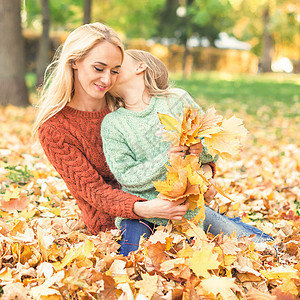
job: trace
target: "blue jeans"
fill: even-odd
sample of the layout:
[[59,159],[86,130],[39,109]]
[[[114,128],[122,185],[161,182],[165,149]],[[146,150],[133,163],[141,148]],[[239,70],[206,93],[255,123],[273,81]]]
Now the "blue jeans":
[[219,234],[222,232],[227,235],[229,235],[235,231],[237,238],[248,236],[255,234],[253,241],[255,242],[259,242],[270,241],[274,239],[267,234],[263,233],[262,231],[255,227],[247,224],[241,221],[241,218],[237,217],[233,218],[230,218],[224,215],[220,214],[209,207],[205,206],[205,219],[203,223],[205,232],[209,232],[215,235]]
[[[209,232],[215,235],[219,234],[222,232],[227,235],[229,235],[235,231],[238,239],[245,236],[255,235],[253,239],[254,242],[262,242],[268,240],[273,240],[272,237],[253,226],[247,224],[241,221],[239,217],[234,218],[230,218],[224,215],[220,214],[209,207],[206,206],[205,209],[204,232]],[[129,253],[138,249],[140,237],[143,236],[147,239],[155,230],[155,226],[154,224],[144,220],[126,219],[121,222],[121,227],[122,237],[120,242],[119,242],[121,246],[118,252],[126,257]]]
[[143,236],[147,239],[154,231],[154,229],[155,225],[145,220],[129,219],[124,219],[121,223],[121,228],[120,228],[122,236],[122,237],[119,243],[121,246],[119,250],[119,254],[123,254],[121,255],[126,256],[131,252],[137,250],[139,245],[140,237]]

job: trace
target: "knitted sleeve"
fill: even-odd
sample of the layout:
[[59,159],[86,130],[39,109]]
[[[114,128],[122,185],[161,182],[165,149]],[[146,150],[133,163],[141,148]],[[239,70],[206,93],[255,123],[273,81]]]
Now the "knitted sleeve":
[[96,209],[113,216],[120,216],[126,218],[138,219],[139,217],[134,213],[133,208],[135,202],[145,200],[136,196],[126,193],[121,190],[115,189],[105,182],[103,178],[94,168],[76,144],[77,140],[71,137],[68,133],[64,133],[50,124],[44,123],[39,130],[39,139],[41,144],[48,159],[65,182],[72,195],[76,199],[83,199]]
[[167,163],[168,159],[167,153],[163,152],[144,162],[136,160],[134,154],[129,147],[122,133],[117,128],[107,121],[105,117],[101,127],[101,135],[103,143],[103,148],[107,163],[111,171],[119,183],[127,190],[133,192],[139,192],[146,191],[153,188],[153,181],[162,178],[166,172],[165,164]]

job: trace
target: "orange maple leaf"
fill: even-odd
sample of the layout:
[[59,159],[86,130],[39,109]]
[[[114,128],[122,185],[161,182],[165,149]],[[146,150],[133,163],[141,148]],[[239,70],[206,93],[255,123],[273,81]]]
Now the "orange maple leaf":
[[191,196],[190,200],[192,205],[192,202],[196,202],[197,206],[203,202],[197,197],[193,197],[200,194],[206,191],[204,188],[205,183],[201,177],[197,172],[200,168],[200,166],[198,162],[198,158],[192,155],[189,155],[184,158],[177,155],[173,155],[169,160],[171,166],[167,166],[167,176],[166,180],[162,181],[157,181],[153,182],[154,186],[159,193],[158,197],[168,200],[173,201],[184,198],[188,198]]
[[166,244],[162,244],[161,242],[158,242],[154,244],[150,243],[149,244],[146,249],[148,255],[152,262],[155,267],[158,267],[161,263],[162,262],[168,259],[168,257],[166,253],[165,252],[166,248]]

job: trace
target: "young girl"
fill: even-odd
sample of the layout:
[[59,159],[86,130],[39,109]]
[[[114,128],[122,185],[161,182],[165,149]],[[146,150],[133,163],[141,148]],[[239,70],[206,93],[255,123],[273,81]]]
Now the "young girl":
[[[161,127],[157,112],[169,115],[177,115],[182,113],[184,106],[191,105],[198,108],[198,106],[185,90],[177,89],[170,89],[168,82],[168,72],[164,64],[150,53],[137,50],[127,50],[125,54],[117,83],[110,92],[119,99],[124,101],[124,105],[104,118],[101,129],[104,153],[109,167],[112,172],[125,191],[137,196],[150,200],[156,198],[158,193],[155,189],[152,182],[158,180],[164,180],[166,171],[165,165],[171,155],[175,154],[184,156],[186,151],[194,155],[198,155],[205,171],[214,173],[214,158],[206,152],[206,147],[200,143],[190,147],[173,147],[158,135]],[[148,237],[152,232],[155,225],[167,225],[168,219],[154,218],[139,220],[133,220],[116,218],[116,225],[121,228],[122,234],[120,253],[125,255],[138,248],[140,236]],[[206,212],[206,222],[204,228],[212,224],[217,214],[220,221],[215,227],[214,233],[231,233],[236,230],[238,236],[250,235],[254,232],[245,232],[245,228],[236,228],[236,223],[232,220],[226,230],[227,220],[207,207]],[[185,218],[190,219],[198,213],[198,209],[186,211]],[[216,194],[211,188],[204,197],[209,199]],[[264,234],[259,230],[258,235]]]

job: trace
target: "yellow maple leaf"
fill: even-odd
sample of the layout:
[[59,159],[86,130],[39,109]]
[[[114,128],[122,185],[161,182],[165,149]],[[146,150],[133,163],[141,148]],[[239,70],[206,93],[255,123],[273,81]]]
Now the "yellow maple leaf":
[[299,292],[298,293],[298,288],[294,281],[293,280],[289,278],[290,279],[284,279],[281,285],[280,285],[275,289],[281,291],[283,293],[287,294],[291,294],[295,296],[297,296]]
[[181,127],[180,145],[185,145],[189,146],[191,145],[199,142],[199,140],[197,140],[198,126],[197,126],[200,114],[199,109],[192,108],[191,106],[189,107],[185,107],[183,113]]
[[93,249],[94,245],[90,240],[86,239],[85,238],[85,242],[79,247],[75,249],[76,248],[71,248],[62,260],[61,262],[57,262],[53,263],[53,265],[56,270],[57,271],[61,270],[66,266],[76,259],[81,260],[85,260],[90,254]]
[[1,269],[0,272],[0,280],[3,281],[9,281],[13,278],[12,273],[12,269],[7,267],[5,267]]
[[28,210],[26,209],[21,212],[20,215],[22,217],[25,219],[29,219],[33,217],[37,212],[37,210],[38,209],[34,208],[30,210]]
[[187,262],[189,266],[198,277],[202,277],[207,278],[211,277],[211,274],[207,271],[210,270],[218,269],[220,262],[216,259],[218,258],[218,254],[216,253],[212,253],[213,245],[208,244],[204,247],[202,247],[201,251],[195,251],[192,257],[193,258],[188,259]]
[[185,264],[185,260],[182,256],[181,258],[178,258],[165,261],[161,263],[160,267],[160,271],[164,272],[168,272],[173,269],[179,266],[179,265],[183,265]]
[[198,246],[202,245],[202,243],[207,241],[207,237],[203,229],[192,222],[188,220],[186,220],[186,222],[188,226],[183,227],[181,231],[188,237],[190,238],[193,237],[195,241],[195,244],[199,245]]
[[31,295],[34,299],[38,299],[43,296],[54,295],[61,295],[59,291],[56,289],[50,287],[56,283],[62,282],[61,281],[64,277],[64,271],[61,271],[46,279],[44,283],[38,286],[31,288],[30,293]]
[[198,126],[201,132],[209,128],[212,128],[218,126],[218,124],[222,121],[223,117],[221,115],[217,115],[214,107],[212,107],[207,110],[205,114],[201,114],[199,118],[198,125]]
[[200,287],[203,288],[207,293],[211,293],[216,297],[221,294],[222,299],[230,300],[231,299],[237,299],[236,295],[235,295],[234,291],[241,291],[241,289],[234,283],[234,279],[223,277],[219,277],[214,275],[210,278],[205,279],[201,282]]
[[156,274],[152,276],[147,273],[142,273],[141,275],[143,279],[135,283],[135,287],[139,289],[139,293],[143,295],[149,299],[155,294],[158,288],[158,275],[156,275]]
[[208,149],[208,152],[213,156],[217,154],[221,156],[222,158],[226,159],[230,159],[232,156],[237,154],[242,148],[241,139],[245,137],[247,133],[247,131],[244,126],[242,120],[234,116],[229,119],[225,119],[220,126],[220,131],[214,133],[210,133],[210,135],[205,137],[205,143]]
[[187,188],[187,172],[182,169],[177,172],[169,173],[168,171],[166,180],[162,181],[157,181],[153,182],[153,184],[156,189],[156,190],[160,192],[159,197],[163,199],[167,199],[173,201],[175,201],[183,197],[185,197],[184,195]]
[[266,270],[260,270],[260,273],[269,280],[278,279],[286,279],[297,278],[298,276],[298,271],[292,267],[288,266],[287,267],[281,266],[277,267],[274,267],[270,269]]
[[228,119],[223,120],[222,116],[216,114],[216,110],[213,108],[208,109],[206,113],[202,113],[198,110],[190,106],[184,108],[183,114],[181,117],[182,121],[181,122],[170,116],[158,113],[160,119],[166,131],[163,135],[165,140],[172,142],[173,146],[184,145],[189,146],[200,142],[200,138],[205,138],[205,143],[208,147],[208,151],[212,156],[219,154],[222,158],[226,159],[230,158],[241,150],[241,138],[245,136],[247,132],[243,124],[242,120],[234,116]]
[[[175,201],[182,198],[186,198],[191,203],[192,207],[202,207],[204,204],[203,195],[206,190],[206,182],[196,173],[200,170],[200,165],[198,162],[198,158],[192,155],[189,155],[184,158],[177,155],[173,155],[169,160],[171,166],[167,166],[167,171],[166,180],[162,181],[157,181],[153,182],[154,186],[159,193],[158,197],[172,201]],[[202,196],[198,196],[200,193]]]
[[159,113],[158,112],[158,116],[161,122],[164,126],[166,130],[169,130],[174,131],[179,133],[180,131],[181,123],[176,119],[175,118],[165,114]]
[[171,142],[175,146],[181,145],[185,145],[190,146],[199,142],[200,137],[210,136],[211,133],[216,133],[222,130],[218,125],[222,121],[223,117],[216,114],[216,110],[213,108],[208,109],[206,113],[200,112],[200,110],[190,106],[184,108],[181,118],[180,116],[181,122],[177,119],[167,115],[158,113],[159,118],[164,127],[164,129],[167,131],[163,133],[164,140]]
[[164,129],[167,131],[163,133],[163,136],[166,141],[170,141],[173,145],[174,146],[178,146],[179,144],[181,132],[181,123],[176,119],[168,115],[164,114],[158,113],[158,116],[162,125],[164,125]]
[[16,188],[11,188],[6,190],[3,198],[5,202],[6,201],[10,201],[10,199],[15,199],[19,198],[20,194],[20,190],[17,186]]
[[180,258],[187,258],[192,257],[194,253],[194,249],[192,248],[188,245],[187,244],[184,248],[177,252],[177,256]]

